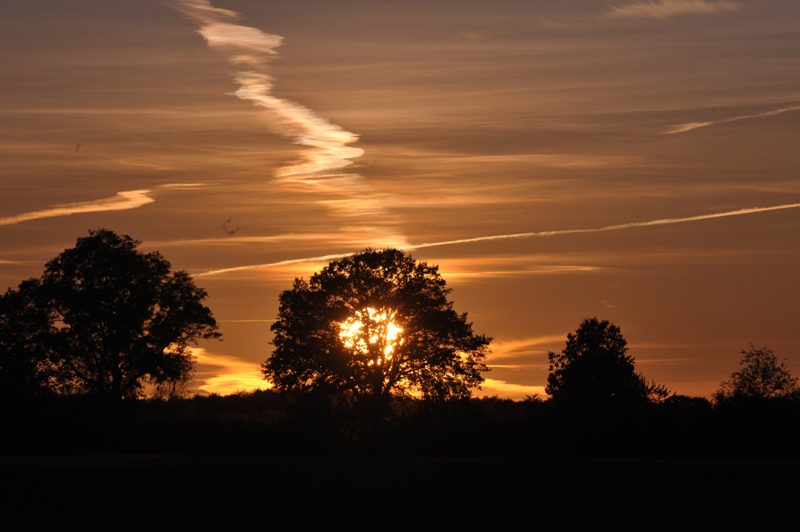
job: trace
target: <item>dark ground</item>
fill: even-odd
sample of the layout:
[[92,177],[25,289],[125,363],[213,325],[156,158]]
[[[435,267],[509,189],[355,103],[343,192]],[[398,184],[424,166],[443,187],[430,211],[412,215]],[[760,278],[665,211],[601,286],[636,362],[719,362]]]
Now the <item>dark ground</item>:
[[318,529],[423,530],[439,529],[496,530],[504,528],[554,530],[727,530],[762,529],[797,530],[800,505],[800,462],[769,462],[541,459],[537,458],[446,458],[340,456],[181,456],[41,456],[0,458],[0,474],[4,484],[2,530],[243,530],[314,530]]

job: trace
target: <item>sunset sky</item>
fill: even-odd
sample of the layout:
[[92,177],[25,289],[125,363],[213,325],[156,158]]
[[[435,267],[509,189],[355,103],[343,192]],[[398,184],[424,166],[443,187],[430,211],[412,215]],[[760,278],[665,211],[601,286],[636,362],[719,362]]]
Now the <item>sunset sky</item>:
[[457,311],[467,312],[476,332],[494,337],[486,385],[475,394],[517,398],[544,392],[548,351],[562,350],[566,335],[588,316],[610,320],[622,329],[639,372],[681,394],[707,396],[738,367],[739,349],[768,346],[800,377],[800,3],[795,0],[499,0],[489,1],[285,0],[26,0],[3,3],[0,29],[0,291],[41,274],[45,263],[93,229],[106,228],[142,241],[142,251],[157,250],[205,290],[224,339],[200,344],[195,385],[200,393],[226,393],[265,385],[258,367],[271,353],[269,328],[278,311],[278,296],[297,277],[309,277],[334,257],[368,248],[399,247],[418,260],[439,265]]

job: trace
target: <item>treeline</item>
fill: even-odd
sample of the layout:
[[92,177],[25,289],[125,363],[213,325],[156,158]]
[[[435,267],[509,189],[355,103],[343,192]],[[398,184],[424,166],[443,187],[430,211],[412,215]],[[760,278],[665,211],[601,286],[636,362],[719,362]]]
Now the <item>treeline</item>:
[[427,456],[541,456],[571,458],[656,459],[796,460],[800,436],[800,402],[790,398],[746,399],[714,404],[705,399],[674,395],[662,402],[610,408],[604,406],[577,408],[534,398],[522,402],[488,397],[437,402],[395,397],[391,413],[376,425],[353,413],[352,408],[325,397],[264,391],[226,396],[205,396],[167,400],[156,399],[129,401],[113,406],[83,397],[41,398],[21,404],[3,404],[0,413],[4,436],[0,441],[0,452],[5,455],[167,454],[370,455]]
[[219,338],[215,319],[203,302],[207,294],[183,271],[174,272],[159,252],[141,253],[136,240],[98,229],[47,263],[41,279],[29,279],[0,297],[0,454],[343,454],[708,459],[794,460],[800,437],[800,386],[768,347],[742,349],[740,365],[709,399],[680,396],[638,373],[619,326],[596,318],[584,319],[559,353],[549,352],[548,401],[534,396],[522,402],[469,396],[482,379],[491,338],[474,333],[466,315],[456,313],[438,270],[395,249],[369,250],[332,262],[308,281],[299,280],[280,296],[279,318],[273,325],[275,351],[263,366],[275,390],[228,396],[186,397],[194,363],[189,346],[198,340]]

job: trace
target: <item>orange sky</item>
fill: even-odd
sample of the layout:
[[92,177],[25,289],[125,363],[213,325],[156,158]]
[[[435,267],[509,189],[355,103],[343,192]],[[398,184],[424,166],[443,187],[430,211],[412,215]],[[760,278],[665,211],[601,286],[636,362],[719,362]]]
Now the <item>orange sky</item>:
[[142,250],[159,249],[176,269],[187,269],[207,291],[225,341],[201,344],[196,385],[201,392],[229,392],[258,385],[258,366],[271,352],[269,326],[277,314],[278,296],[298,276],[310,276],[327,261],[310,259],[387,246],[403,247],[415,258],[440,265],[458,312],[468,312],[476,332],[495,337],[484,393],[518,398],[541,391],[547,377],[547,351],[563,349],[565,337],[585,317],[607,318],[622,328],[640,372],[680,393],[708,396],[737,366],[739,348],[768,345],[800,375],[800,52],[800,3],[784,1],[683,0],[599,1],[261,1],[27,0],[4,8],[0,67],[0,290],[42,273],[43,264],[95,228],[104,227],[143,241]]

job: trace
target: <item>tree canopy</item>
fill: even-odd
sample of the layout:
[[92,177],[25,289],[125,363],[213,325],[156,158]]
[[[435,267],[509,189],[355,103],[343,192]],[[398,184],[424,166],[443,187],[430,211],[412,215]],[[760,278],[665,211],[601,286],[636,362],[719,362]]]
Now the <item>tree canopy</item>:
[[664,386],[648,383],[644,377],[635,372],[634,358],[627,354],[627,343],[622,334],[620,328],[605,320],[600,321],[596,318],[583,320],[574,334],[568,333],[565,349],[560,353],[548,353],[550,375],[549,373],[546,390],[555,401],[571,404],[591,405],[614,404],[633,404],[651,400],[664,400],[669,393]]
[[143,253],[136,249],[140,243],[127,236],[120,236],[109,230],[100,229],[78,239],[75,247],[67,250],[48,262],[41,280],[26,280],[17,291],[10,291],[4,296],[3,319],[23,331],[15,336],[3,332],[4,352],[0,353],[4,361],[25,358],[38,364],[40,377],[45,377],[56,391],[94,395],[116,400],[141,396],[144,383],[154,384],[160,392],[172,390],[192,377],[193,361],[188,345],[200,339],[220,338],[212,312],[201,303],[208,295],[195,285],[186,271],[171,272],[171,265],[159,252]]
[[785,398],[797,396],[800,391],[797,378],[792,377],[785,363],[779,361],[774,352],[766,346],[758,350],[751,343],[748,349],[739,351],[743,358],[739,362],[741,369],[733,373],[730,378],[722,382],[719,389],[712,395],[716,403],[720,403],[738,399],[766,399]]
[[420,263],[397,249],[368,250],[334,261],[308,280],[295,279],[293,287],[281,293],[278,320],[272,325],[274,352],[263,364],[263,373],[278,389],[323,390],[352,397],[355,401],[370,400],[385,401],[393,394],[418,393],[427,398],[469,397],[469,390],[482,382],[481,372],[488,371],[483,361],[491,338],[474,334],[466,314],[457,314],[447,297],[450,292],[436,266]]

